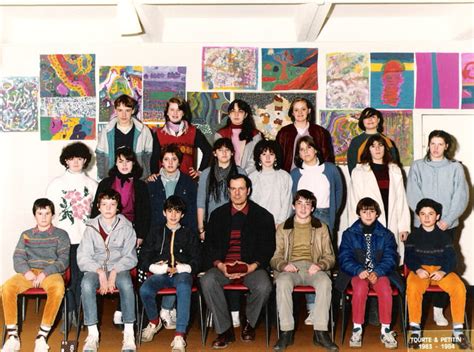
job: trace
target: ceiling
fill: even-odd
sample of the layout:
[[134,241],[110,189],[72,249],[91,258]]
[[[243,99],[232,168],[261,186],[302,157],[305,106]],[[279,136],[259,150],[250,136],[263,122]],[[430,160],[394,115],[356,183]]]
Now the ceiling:
[[238,1],[221,0],[181,1],[144,0],[0,0],[0,44],[56,43],[67,42],[110,43],[144,42],[149,43],[270,43],[381,41],[423,41],[427,40],[446,41],[474,41],[474,5],[472,1],[369,1],[348,0],[344,1],[307,0],[261,1],[244,0]]

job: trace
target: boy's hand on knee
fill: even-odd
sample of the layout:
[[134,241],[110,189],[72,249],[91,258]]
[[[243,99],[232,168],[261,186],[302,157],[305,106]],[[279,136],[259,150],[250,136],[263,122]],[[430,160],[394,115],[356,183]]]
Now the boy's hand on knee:
[[444,271],[436,271],[432,273],[431,272],[430,278],[435,281],[438,281],[442,279],[446,274]]
[[117,274],[116,270],[112,270],[109,274],[107,285],[107,289],[109,293],[113,293],[116,287],[116,280]]
[[36,275],[30,270],[23,274],[26,280],[31,281],[37,280],[36,279]]
[[359,273],[358,277],[362,280],[364,280],[368,278],[369,276],[369,274],[367,270],[362,271],[361,273]]
[[284,272],[289,272],[294,273],[298,272],[298,268],[293,264],[292,263],[288,263],[283,269]]
[[99,280],[99,292],[101,295],[105,295],[106,294],[108,289],[107,282],[107,277],[104,270],[100,269],[98,269],[97,272]]
[[312,263],[308,270],[309,275],[311,276],[315,274],[321,270],[321,269],[318,265],[313,263],[313,265]]
[[378,278],[377,274],[375,272],[371,272],[368,277],[368,279],[371,284],[375,284],[377,282]]
[[416,272],[417,276],[421,279],[426,279],[430,277],[430,275],[426,270],[419,268],[421,269],[417,269]]
[[36,278],[33,283],[36,288],[40,287],[40,286],[42,282],[46,277],[47,276],[43,273],[45,272],[42,272],[36,276]]

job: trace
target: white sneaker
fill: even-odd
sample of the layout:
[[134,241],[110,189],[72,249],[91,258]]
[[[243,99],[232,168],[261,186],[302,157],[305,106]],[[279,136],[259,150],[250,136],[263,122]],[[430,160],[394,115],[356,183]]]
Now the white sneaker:
[[160,317],[162,322],[165,329],[176,329],[176,309],[169,310],[165,309],[161,309],[160,312]]
[[115,311],[114,314],[113,319],[113,323],[116,325],[121,325],[123,324],[123,320],[122,313],[121,311]]
[[48,344],[46,343],[46,339],[43,337],[39,337],[41,338],[36,338],[34,352],[48,352],[48,351],[50,348]]
[[124,333],[122,347],[122,351],[136,351],[136,347],[134,334]]
[[350,348],[361,348],[362,346],[362,328],[352,329],[352,333],[349,344]]
[[231,314],[233,327],[239,327],[240,325],[240,312],[238,311],[231,311]]
[[97,352],[99,344],[99,336],[92,335],[88,335],[84,343],[83,352]]
[[449,324],[448,320],[444,317],[443,310],[443,308],[435,307],[433,307],[433,318],[437,326],[448,326]]
[[161,318],[158,324],[159,325],[157,325],[150,323],[149,322],[146,328],[142,330],[141,342],[148,342],[152,341],[155,334],[162,328],[162,325]]
[[175,336],[172,342],[171,341],[172,352],[184,352],[186,351],[185,346],[186,348],[186,343],[183,337],[181,336]]
[[10,336],[6,341],[1,351],[4,352],[13,352],[20,351],[20,341],[18,337],[16,336]]
[[307,317],[304,322],[305,325],[309,325],[312,326],[313,324],[313,322],[311,312],[309,312]]
[[381,342],[385,345],[385,348],[390,349],[396,349],[398,345],[398,344],[395,338],[396,334],[394,331],[390,331],[387,329],[385,333],[381,334],[380,338]]

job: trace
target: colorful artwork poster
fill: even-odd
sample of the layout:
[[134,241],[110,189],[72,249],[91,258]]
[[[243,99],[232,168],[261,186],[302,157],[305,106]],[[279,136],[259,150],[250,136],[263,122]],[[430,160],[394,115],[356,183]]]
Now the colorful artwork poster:
[[91,140],[95,139],[96,131],[96,119],[87,117],[68,117],[64,116],[58,117],[46,117],[42,116],[40,120],[40,135],[42,141],[59,140]]
[[41,105],[40,114],[41,116],[56,117],[66,116],[69,117],[92,117],[96,116],[96,100],[94,97],[62,98],[56,98],[51,97],[47,98],[41,98]]
[[262,89],[266,91],[299,90],[318,90],[318,74],[317,70],[318,56],[318,49],[314,48],[264,48],[262,51]]
[[224,126],[225,119],[231,99],[230,92],[187,92],[187,101],[189,105],[192,117],[192,123],[200,129],[212,145],[214,139],[214,135],[217,130]]
[[387,109],[412,109],[414,104],[414,53],[371,53],[371,79],[370,83],[371,99],[371,106],[378,109],[384,108]]
[[320,110],[320,125],[328,130],[332,137],[335,156],[335,162],[338,164],[347,164],[347,153],[351,140],[362,132],[358,126],[358,119],[360,114],[360,110]]
[[150,123],[164,124],[165,120],[164,115],[164,110],[169,99],[175,96],[185,98],[186,84],[186,67],[162,67],[152,66],[150,67],[144,67],[143,80],[143,122]]
[[39,85],[38,78],[34,77],[6,77],[0,79],[0,132],[29,132],[38,130],[38,107]]
[[397,147],[402,165],[409,166],[413,163],[413,114],[412,110],[382,110],[384,121],[384,133],[394,142],[396,147]]
[[254,119],[257,127],[264,135],[268,139],[275,139],[278,132],[282,127],[291,123],[291,119],[288,115],[289,107],[292,100],[298,97],[302,97],[305,98],[312,103],[315,111],[316,103],[316,94],[306,93],[307,94],[289,93],[236,93],[234,98],[244,100],[251,106],[254,114]]
[[461,109],[474,109],[474,53],[462,53],[461,56],[461,60],[462,70],[461,68],[462,76],[462,92]]
[[369,105],[369,55],[365,53],[329,53],[326,58],[327,81],[326,98],[326,107],[333,109],[363,109]]
[[74,54],[68,55],[59,54],[55,55],[40,55],[40,97],[96,97],[95,84],[95,54]]
[[141,106],[142,106],[143,87],[142,82],[143,70],[143,66],[101,66],[99,69],[99,122],[107,122],[115,116],[113,103],[115,99],[124,94],[126,94],[138,101],[138,106],[139,108],[136,117],[141,120],[142,116]]
[[202,85],[203,89],[210,90],[216,89],[229,90],[239,89],[246,90],[257,89],[258,65],[258,49],[254,47],[203,47],[202,54]]
[[459,53],[416,53],[416,93],[415,108],[459,108]]

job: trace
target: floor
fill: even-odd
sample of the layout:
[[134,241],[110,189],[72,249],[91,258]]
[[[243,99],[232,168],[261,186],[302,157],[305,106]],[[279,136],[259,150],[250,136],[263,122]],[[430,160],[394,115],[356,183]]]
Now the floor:
[[[112,316],[116,305],[115,298],[105,298],[103,302],[103,320],[100,327],[101,335],[100,352],[121,351],[121,331],[112,324]],[[40,306],[40,313],[35,313],[35,299],[28,299],[26,318],[21,335],[22,351],[33,351],[35,338],[41,317],[41,310],[44,306]],[[298,316],[298,325],[295,337],[295,344],[287,349],[288,352],[297,351],[325,351],[321,348],[312,345],[312,327],[304,325],[305,314],[303,302],[298,300],[300,308]],[[272,351],[271,347],[276,341],[276,329],[273,325],[271,332],[270,347],[266,348],[265,339],[265,325],[263,320],[258,326],[256,342],[250,343],[243,343],[238,337],[240,333],[240,328],[236,329],[237,341],[230,346],[227,351],[241,352]],[[214,331],[210,329],[206,346],[202,346],[200,332],[197,305],[193,304],[193,309],[192,324],[187,339],[187,352],[200,351],[212,351],[211,343],[215,336]],[[441,336],[450,337],[449,326],[445,332],[440,328],[435,326],[429,313],[432,309],[427,309],[427,316],[426,329],[431,331],[432,340],[427,342],[425,349],[430,350],[446,350],[455,349],[455,346],[445,343],[441,343]],[[139,350],[144,352],[151,351],[162,351],[171,350],[170,346],[174,331],[162,329],[155,337],[153,341],[140,346]],[[384,347],[379,341],[379,327],[369,325],[365,328],[363,344],[363,351],[379,351]],[[341,324],[340,311],[338,311],[336,334],[336,342],[340,347],[340,351],[349,351],[348,341],[350,336],[350,331],[346,332],[344,344],[340,343],[341,333]],[[57,326],[52,333],[48,342],[52,352],[59,351],[63,335]],[[394,327],[398,334],[399,350],[406,350],[400,328],[398,317]],[[87,334],[87,330],[82,330],[79,341],[79,351],[81,351],[83,341]],[[440,337],[437,344],[433,343],[436,336]],[[75,339],[75,331],[68,338]],[[1,311],[1,323],[3,326],[3,311]],[[445,313],[449,317],[449,307]],[[472,309],[470,303],[468,311]],[[349,323],[348,329],[352,328]]]

